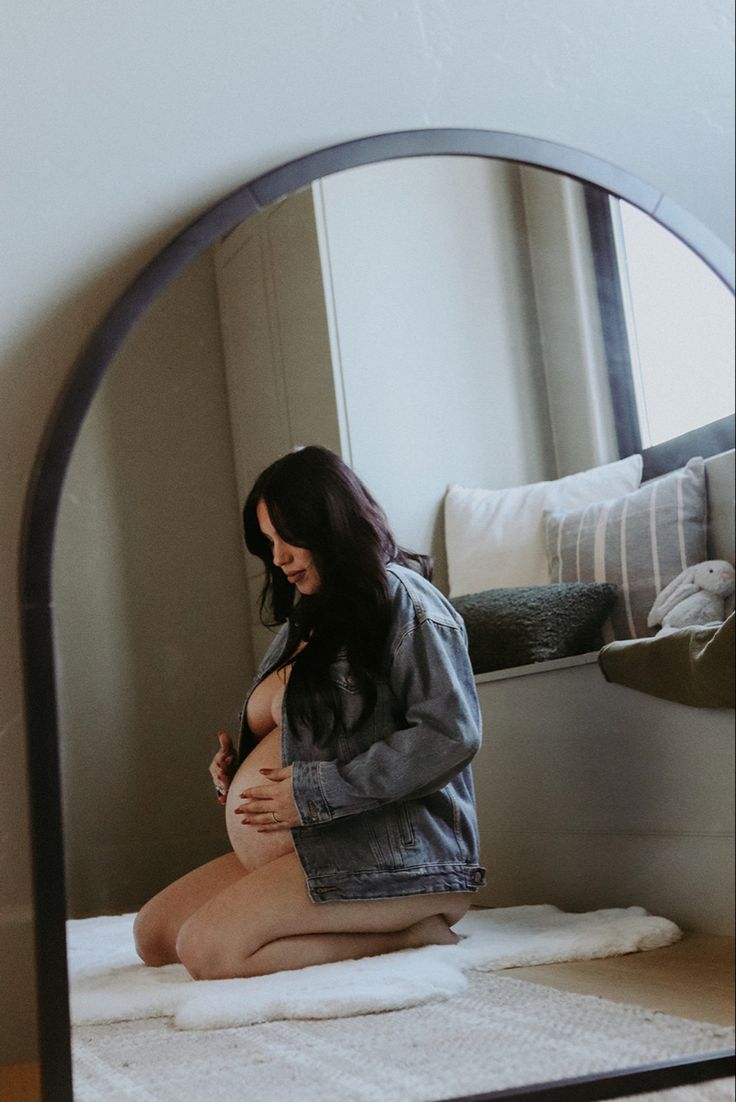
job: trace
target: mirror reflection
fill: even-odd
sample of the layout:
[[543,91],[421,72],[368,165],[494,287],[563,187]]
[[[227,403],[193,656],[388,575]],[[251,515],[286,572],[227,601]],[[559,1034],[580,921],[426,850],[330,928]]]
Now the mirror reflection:
[[[244,694],[274,634],[258,618],[263,564],[243,552],[240,510],[259,471],[295,448],[320,443],[344,459],[383,506],[399,544],[434,558],[434,584],[472,622],[474,594],[556,588],[567,604],[504,606],[505,634],[474,643],[494,655],[476,670],[485,739],[474,765],[485,886],[474,897],[482,907],[547,906],[574,912],[639,905],[684,927],[722,935],[730,928],[726,813],[732,799],[722,741],[730,720],[720,708],[708,713],[715,757],[707,764],[695,752],[688,718],[651,695],[615,696],[594,661],[601,642],[655,634],[645,621],[653,597],[692,560],[733,561],[731,458],[718,457],[670,484],[674,502],[692,493],[694,518],[671,563],[663,545],[647,566],[646,590],[626,597],[624,627],[617,627],[591,538],[591,570],[564,571],[564,520],[553,548],[542,530],[550,516],[568,515],[641,492],[641,449],[733,412],[731,297],[701,263],[651,219],[570,178],[520,165],[474,158],[430,157],[369,165],[330,176],[251,217],[193,262],[159,298],[128,339],[95,399],[78,442],[64,491],[54,566],[55,628],[60,706],[69,917],[130,914],[177,877],[229,851],[229,840],[207,771],[221,730],[235,738]],[[527,619],[553,621],[559,636],[584,608],[585,631],[551,651],[518,635]],[[662,785],[658,763],[676,750],[680,763]]]

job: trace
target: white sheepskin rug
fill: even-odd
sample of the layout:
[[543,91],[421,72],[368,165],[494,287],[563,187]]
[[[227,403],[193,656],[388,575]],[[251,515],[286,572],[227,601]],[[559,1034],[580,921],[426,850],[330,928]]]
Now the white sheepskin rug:
[[409,1007],[450,998],[467,990],[467,971],[489,972],[522,966],[607,957],[667,946],[683,936],[676,924],[635,907],[568,914],[551,905],[471,910],[453,929],[462,939],[457,945],[431,946],[245,979],[193,981],[181,964],[149,969],[141,964],[132,944],[133,914],[68,921],[67,925],[72,1020],[76,1026],[170,1016],[179,1030],[202,1030],[235,1027],[275,1020],[337,1018]]

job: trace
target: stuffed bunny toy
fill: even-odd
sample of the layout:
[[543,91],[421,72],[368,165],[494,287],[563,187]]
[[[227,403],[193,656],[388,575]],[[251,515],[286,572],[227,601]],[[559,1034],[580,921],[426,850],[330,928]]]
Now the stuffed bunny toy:
[[736,575],[733,566],[725,560],[710,560],[688,567],[670,582],[658,595],[648,615],[647,624],[651,628],[659,624],[663,625],[657,634],[694,624],[701,624],[725,620],[726,601],[734,592]]

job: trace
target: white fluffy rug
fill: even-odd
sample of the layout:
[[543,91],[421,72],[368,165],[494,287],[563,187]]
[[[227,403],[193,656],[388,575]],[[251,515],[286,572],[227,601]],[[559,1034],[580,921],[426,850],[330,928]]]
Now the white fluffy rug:
[[604,910],[582,914],[566,913],[548,905],[470,911],[454,929],[463,938],[457,945],[433,946],[246,979],[193,982],[180,964],[146,969],[135,955],[132,937],[133,914],[68,921],[68,938],[72,1020],[77,1026],[171,1016],[174,1025],[181,1030],[221,1029],[284,1019],[316,1019],[337,1018],[416,1006],[450,998],[468,989],[468,971],[490,972],[520,966],[607,957],[669,945],[681,937],[681,931],[670,920],[650,915],[640,907]]

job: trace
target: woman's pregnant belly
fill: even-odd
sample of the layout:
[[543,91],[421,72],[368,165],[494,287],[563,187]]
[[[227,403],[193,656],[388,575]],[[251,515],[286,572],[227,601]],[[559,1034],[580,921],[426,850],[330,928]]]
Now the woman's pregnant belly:
[[277,768],[281,767],[280,742],[280,733],[277,728],[262,738],[240,765],[230,785],[225,808],[226,826],[233,850],[243,866],[250,871],[294,850],[290,829],[259,834],[256,825],[245,825],[235,811],[243,802],[241,794],[246,789],[268,783],[258,771],[262,768]]

